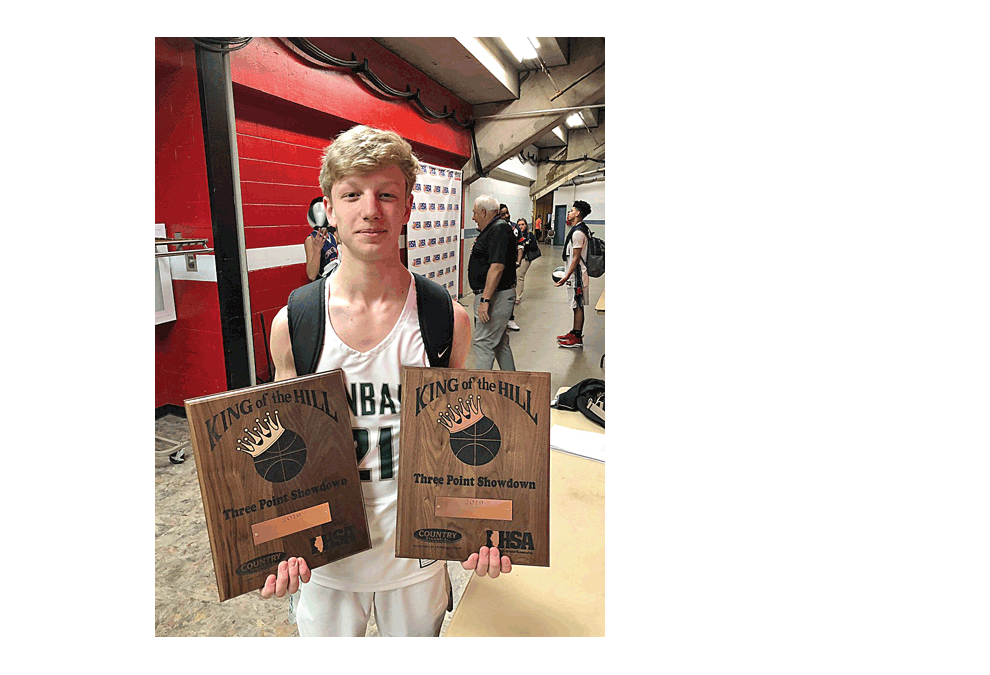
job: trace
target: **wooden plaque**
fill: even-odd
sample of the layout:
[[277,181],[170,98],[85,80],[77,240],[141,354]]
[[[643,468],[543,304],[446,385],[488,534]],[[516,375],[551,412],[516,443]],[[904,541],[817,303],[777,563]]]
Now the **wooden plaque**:
[[185,401],[218,586],[221,601],[261,589],[267,576],[276,571],[279,562],[290,557],[303,557],[311,569],[371,548],[342,372],[337,370]]
[[403,399],[401,424],[396,551],[397,557],[464,561],[483,545],[496,546],[517,565],[550,566],[549,497],[550,373],[403,367],[402,380]]

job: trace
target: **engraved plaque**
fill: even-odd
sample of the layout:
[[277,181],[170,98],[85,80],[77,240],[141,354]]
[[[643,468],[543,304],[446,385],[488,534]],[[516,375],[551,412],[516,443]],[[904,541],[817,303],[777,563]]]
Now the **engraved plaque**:
[[318,506],[298,511],[266,521],[252,525],[255,545],[260,544],[323,524],[331,522],[328,502]]
[[549,485],[550,373],[483,371],[403,367],[403,397],[400,445],[396,555],[400,557],[464,561],[483,545],[496,546],[517,565],[549,566]]
[[311,569],[371,548],[342,372],[338,370],[187,400],[185,404],[221,602],[262,587],[267,576],[277,570],[278,563],[290,557],[303,557]]

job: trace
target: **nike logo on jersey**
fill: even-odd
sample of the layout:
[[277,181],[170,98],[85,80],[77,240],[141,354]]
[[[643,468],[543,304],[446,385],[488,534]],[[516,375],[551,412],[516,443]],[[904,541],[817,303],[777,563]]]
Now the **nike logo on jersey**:
[[448,351],[449,348],[450,347],[446,348],[442,351],[438,353],[438,359],[441,358],[443,358],[444,354]]

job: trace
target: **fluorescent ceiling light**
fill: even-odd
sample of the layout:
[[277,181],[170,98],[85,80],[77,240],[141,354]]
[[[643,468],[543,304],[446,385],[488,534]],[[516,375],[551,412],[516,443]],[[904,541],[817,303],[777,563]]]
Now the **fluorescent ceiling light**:
[[569,116],[566,120],[565,124],[570,128],[575,128],[579,127],[583,125],[583,120],[580,112],[576,112]]
[[538,56],[534,46],[538,46],[538,41],[534,38],[521,37],[514,38],[502,37],[502,41],[517,60],[521,62],[527,59],[534,59]]

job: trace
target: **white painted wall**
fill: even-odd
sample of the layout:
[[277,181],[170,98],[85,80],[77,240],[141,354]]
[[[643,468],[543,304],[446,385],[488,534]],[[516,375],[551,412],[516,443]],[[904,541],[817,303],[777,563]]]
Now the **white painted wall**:
[[468,186],[465,198],[465,217],[464,221],[466,229],[475,228],[476,224],[471,219],[475,199],[486,194],[493,197],[500,203],[507,204],[514,223],[519,217],[524,218],[531,223],[533,216],[529,187],[490,178],[481,178]]
[[586,201],[591,207],[592,211],[585,221],[589,223],[589,229],[593,231],[596,236],[604,240],[607,222],[606,217],[605,187],[606,181],[597,181],[582,185],[562,187],[554,191],[554,214],[558,205],[566,205],[568,211],[576,200]]

